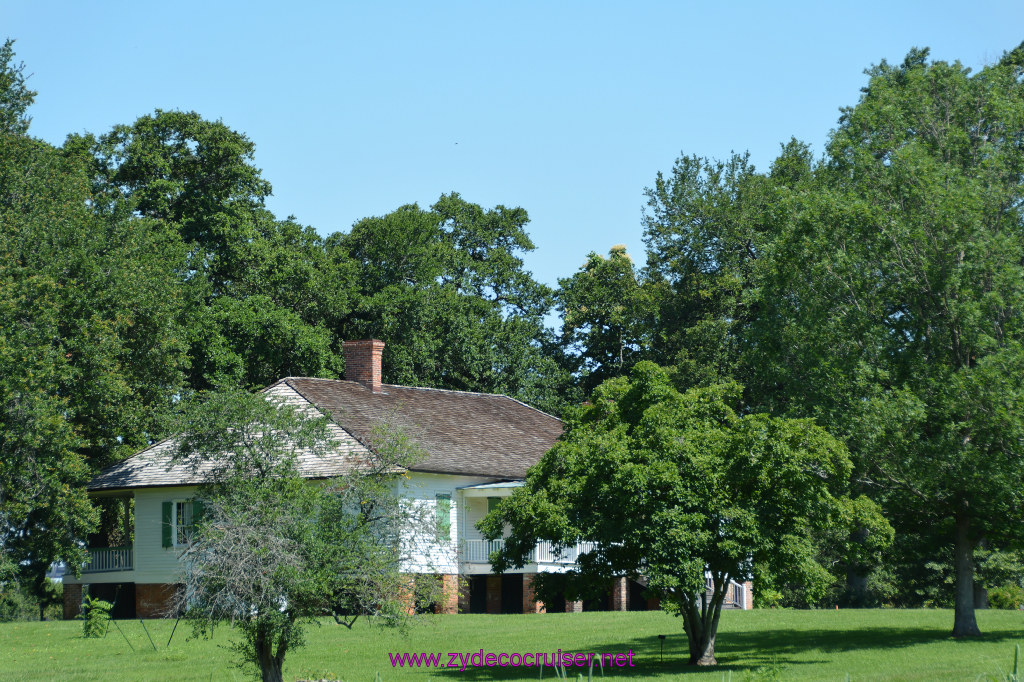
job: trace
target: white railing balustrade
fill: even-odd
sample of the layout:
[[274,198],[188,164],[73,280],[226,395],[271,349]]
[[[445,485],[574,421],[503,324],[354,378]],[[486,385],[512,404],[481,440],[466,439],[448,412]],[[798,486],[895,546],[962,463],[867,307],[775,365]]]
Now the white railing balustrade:
[[[580,554],[593,550],[596,545],[590,542],[579,543],[575,547],[565,548],[559,552],[555,550],[552,544],[548,542],[540,542],[531,552],[528,558],[528,563],[553,563],[568,564],[575,563]],[[503,548],[504,544],[503,540],[465,540],[462,561],[470,563],[488,563],[488,558],[490,554]]]
[[133,570],[133,552],[132,547],[118,547],[116,548],[88,548],[89,558],[82,569],[82,573],[92,573]]
[[539,542],[536,552],[539,562],[550,563],[575,563],[580,555],[591,551],[596,548],[596,543],[590,542],[583,542],[579,543],[573,547],[564,548],[557,552],[550,542]]

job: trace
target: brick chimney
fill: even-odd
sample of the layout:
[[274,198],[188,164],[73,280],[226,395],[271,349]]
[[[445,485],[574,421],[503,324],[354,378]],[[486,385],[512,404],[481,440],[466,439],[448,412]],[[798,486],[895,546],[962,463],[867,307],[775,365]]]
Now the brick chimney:
[[382,389],[381,359],[384,342],[376,339],[347,341],[343,342],[343,351],[346,365],[345,378],[362,384],[375,393],[380,393]]

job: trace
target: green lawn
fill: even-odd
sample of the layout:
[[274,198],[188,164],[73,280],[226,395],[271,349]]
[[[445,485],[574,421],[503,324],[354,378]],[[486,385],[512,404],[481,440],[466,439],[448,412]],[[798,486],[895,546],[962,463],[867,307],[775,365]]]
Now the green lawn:
[[[997,679],[1011,670],[1014,644],[1024,644],[1024,611],[978,611],[979,625],[986,634],[979,640],[960,642],[948,637],[953,613],[940,610],[865,610],[821,611],[761,610],[723,613],[717,649],[720,666],[714,672],[694,671],[684,664],[685,641],[679,620],[659,612],[491,616],[471,615],[430,617],[406,636],[360,624],[351,632],[330,622],[309,631],[309,645],[287,655],[285,679],[326,678],[357,682],[372,682],[378,670],[384,680],[538,680],[537,668],[478,667],[459,670],[393,668],[387,653],[468,651],[503,652],[567,651],[634,652],[636,667],[605,671],[608,678],[672,680],[757,680],[844,680],[848,672],[851,680],[975,680],[987,673]],[[230,653],[223,648],[233,633],[223,627],[213,640],[191,640],[183,624],[167,647],[173,621],[145,621],[158,650],[154,651],[139,621],[118,621],[135,652],[114,626],[103,640],[82,639],[80,622],[0,623],[0,680],[244,680],[248,677],[230,666]],[[660,661],[658,634],[666,634],[664,663]],[[545,670],[544,680],[555,679],[555,674]]]

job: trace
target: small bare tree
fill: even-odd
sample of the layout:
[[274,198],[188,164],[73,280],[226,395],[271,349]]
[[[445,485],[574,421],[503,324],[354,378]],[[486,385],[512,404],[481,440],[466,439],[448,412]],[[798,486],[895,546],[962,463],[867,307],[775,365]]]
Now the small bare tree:
[[[436,521],[429,508],[408,501],[403,493],[406,469],[421,455],[408,439],[395,429],[379,428],[369,455],[350,462],[349,472],[334,479],[310,480],[300,475],[299,456],[333,457],[337,446],[325,419],[261,397],[235,391],[209,395],[189,412],[175,458],[203,472],[209,483],[202,488],[203,517],[197,524],[191,544],[183,553],[184,575],[176,606],[192,623],[197,634],[209,635],[217,624],[228,622],[243,635],[234,646],[241,667],[253,665],[263,682],[280,682],[286,652],[303,644],[303,626],[327,615],[350,628],[362,614],[385,626],[404,626],[413,613],[416,600],[437,601],[437,581],[413,581],[410,570],[424,571],[424,561],[439,550],[452,551],[436,540]],[[428,593],[414,594],[414,585]]]

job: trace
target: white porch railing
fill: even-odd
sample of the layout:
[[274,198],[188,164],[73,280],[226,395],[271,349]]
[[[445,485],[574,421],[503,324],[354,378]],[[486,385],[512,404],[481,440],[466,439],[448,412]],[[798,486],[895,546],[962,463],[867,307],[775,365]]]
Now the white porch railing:
[[118,547],[116,548],[88,548],[89,559],[82,569],[82,573],[91,573],[133,570],[133,547]]
[[[555,551],[554,547],[548,542],[540,542],[530,553],[527,563],[553,563],[568,564],[575,563],[580,554],[593,550],[596,544],[588,542],[580,543],[573,547],[563,549],[560,553]],[[488,558],[490,554],[503,548],[504,544],[503,540],[465,540],[462,561],[470,563],[488,563]]]
[[563,549],[557,553],[551,543],[547,542],[540,542],[535,551],[538,562],[545,563],[575,563],[580,555],[591,551],[596,548],[596,543],[590,542],[582,542],[573,547]]

